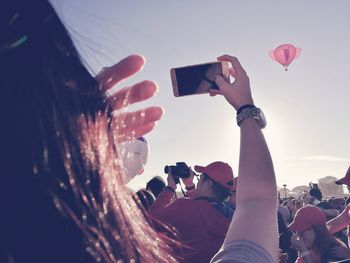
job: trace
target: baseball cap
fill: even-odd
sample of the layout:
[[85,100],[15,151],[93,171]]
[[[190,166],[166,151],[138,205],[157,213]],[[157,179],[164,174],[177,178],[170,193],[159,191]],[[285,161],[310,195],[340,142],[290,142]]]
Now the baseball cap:
[[234,177],[232,169],[228,164],[220,161],[216,161],[206,166],[201,166],[195,165],[194,168],[196,172],[207,174],[211,179],[219,184],[224,187],[230,190],[233,190],[234,186]]
[[298,210],[295,215],[293,221],[288,227],[289,229],[293,231],[297,231],[301,232],[306,230],[310,228],[311,226],[316,225],[322,225],[326,224],[327,220],[325,215],[318,207],[311,205],[306,205]]
[[350,186],[350,165],[344,177],[336,181],[335,183],[339,185],[343,184],[348,185]]

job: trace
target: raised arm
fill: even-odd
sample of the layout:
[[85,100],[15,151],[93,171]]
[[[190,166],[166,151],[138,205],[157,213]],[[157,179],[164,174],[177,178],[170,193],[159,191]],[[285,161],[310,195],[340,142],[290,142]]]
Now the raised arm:
[[342,212],[335,218],[327,222],[327,226],[332,234],[336,233],[342,230],[347,227],[350,223],[350,215],[349,217],[350,204],[348,204]]
[[[240,124],[241,138],[238,182],[236,202],[236,211],[224,243],[224,246],[231,241],[238,240],[246,240],[251,241],[257,244],[268,252],[275,262],[277,262],[278,248],[277,209],[277,189],[273,165],[269,150],[260,126],[255,118],[246,118]],[[245,71],[235,57],[225,55],[218,58],[219,61],[227,61],[231,63],[233,68],[230,72],[236,80],[232,83],[228,83],[220,76],[216,77],[216,82],[220,89],[220,94],[224,95],[226,99],[236,110],[245,105],[254,105],[250,88],[249,79]]]

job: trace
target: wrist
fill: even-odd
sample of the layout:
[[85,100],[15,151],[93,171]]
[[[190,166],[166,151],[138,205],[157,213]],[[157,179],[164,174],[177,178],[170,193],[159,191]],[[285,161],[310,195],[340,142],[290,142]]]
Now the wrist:
[[237,111],[237,115],[243,110],[247,108],[251,108],[256,107],[252,104],[242,104],[242,105],[238,107]]
[[239,108],[240,108],[246,105],[253,105],[254,107],[254,103],[253,99],[248,99],[245,101],[243,101],[239,103],[237,103],[237,107],[236,109],[238,112]]

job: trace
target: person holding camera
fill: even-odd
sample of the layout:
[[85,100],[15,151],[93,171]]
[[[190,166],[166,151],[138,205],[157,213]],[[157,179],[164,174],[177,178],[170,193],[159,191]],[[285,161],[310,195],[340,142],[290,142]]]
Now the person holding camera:
[[304,196],[303,200],[305,204],[308,204],[313,205],[317,207],[322,210],[323,213],[327,216],[327,220],[330,220],[337,216],[338,216],[339,213],[337,209],[334,209],[332,205],[328,202],[323,200],[323,196],[322,193],[317,184],[314,184],[310,183],[310,188],[308,192]]
[[[220,161],[216,161],[206,166],[195,166],[194,170],[199,173],[199,180],[196,186],[193,183],[194,172],[188,167],[188,176],[180,176],[184,173],[179,174],[181,166],[170,166],[167,170],[168,175],[167,180],[168,184],[156,200],[151,210],[153,217],[174,228],[179,234],[180,240],[184,247],[180,249],[183,262],[209,262],[210,260],[219,249],[223,242],[232,218],[233,210],[224,202],[230,195],[232,191],[234,177],[232,169],[228,164]],[[178,198],[174,199],[177,186],[176,180],[180,177],[185,185],[187,190],[191,191],[191,197]]]

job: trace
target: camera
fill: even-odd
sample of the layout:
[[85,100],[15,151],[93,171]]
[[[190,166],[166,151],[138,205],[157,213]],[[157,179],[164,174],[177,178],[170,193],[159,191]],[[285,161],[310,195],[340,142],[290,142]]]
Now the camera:
[[309,184],[309,188],[312,189],[319,189],[319,187],[317,183],[314,183],[310,182]]
[[168,165],[164,167],[164,171],[167,175],[170,172],[175,179],[183,178],[187,178],[190,176],[190,172],[189,168],[185,162],[177,162],[176,165]]

